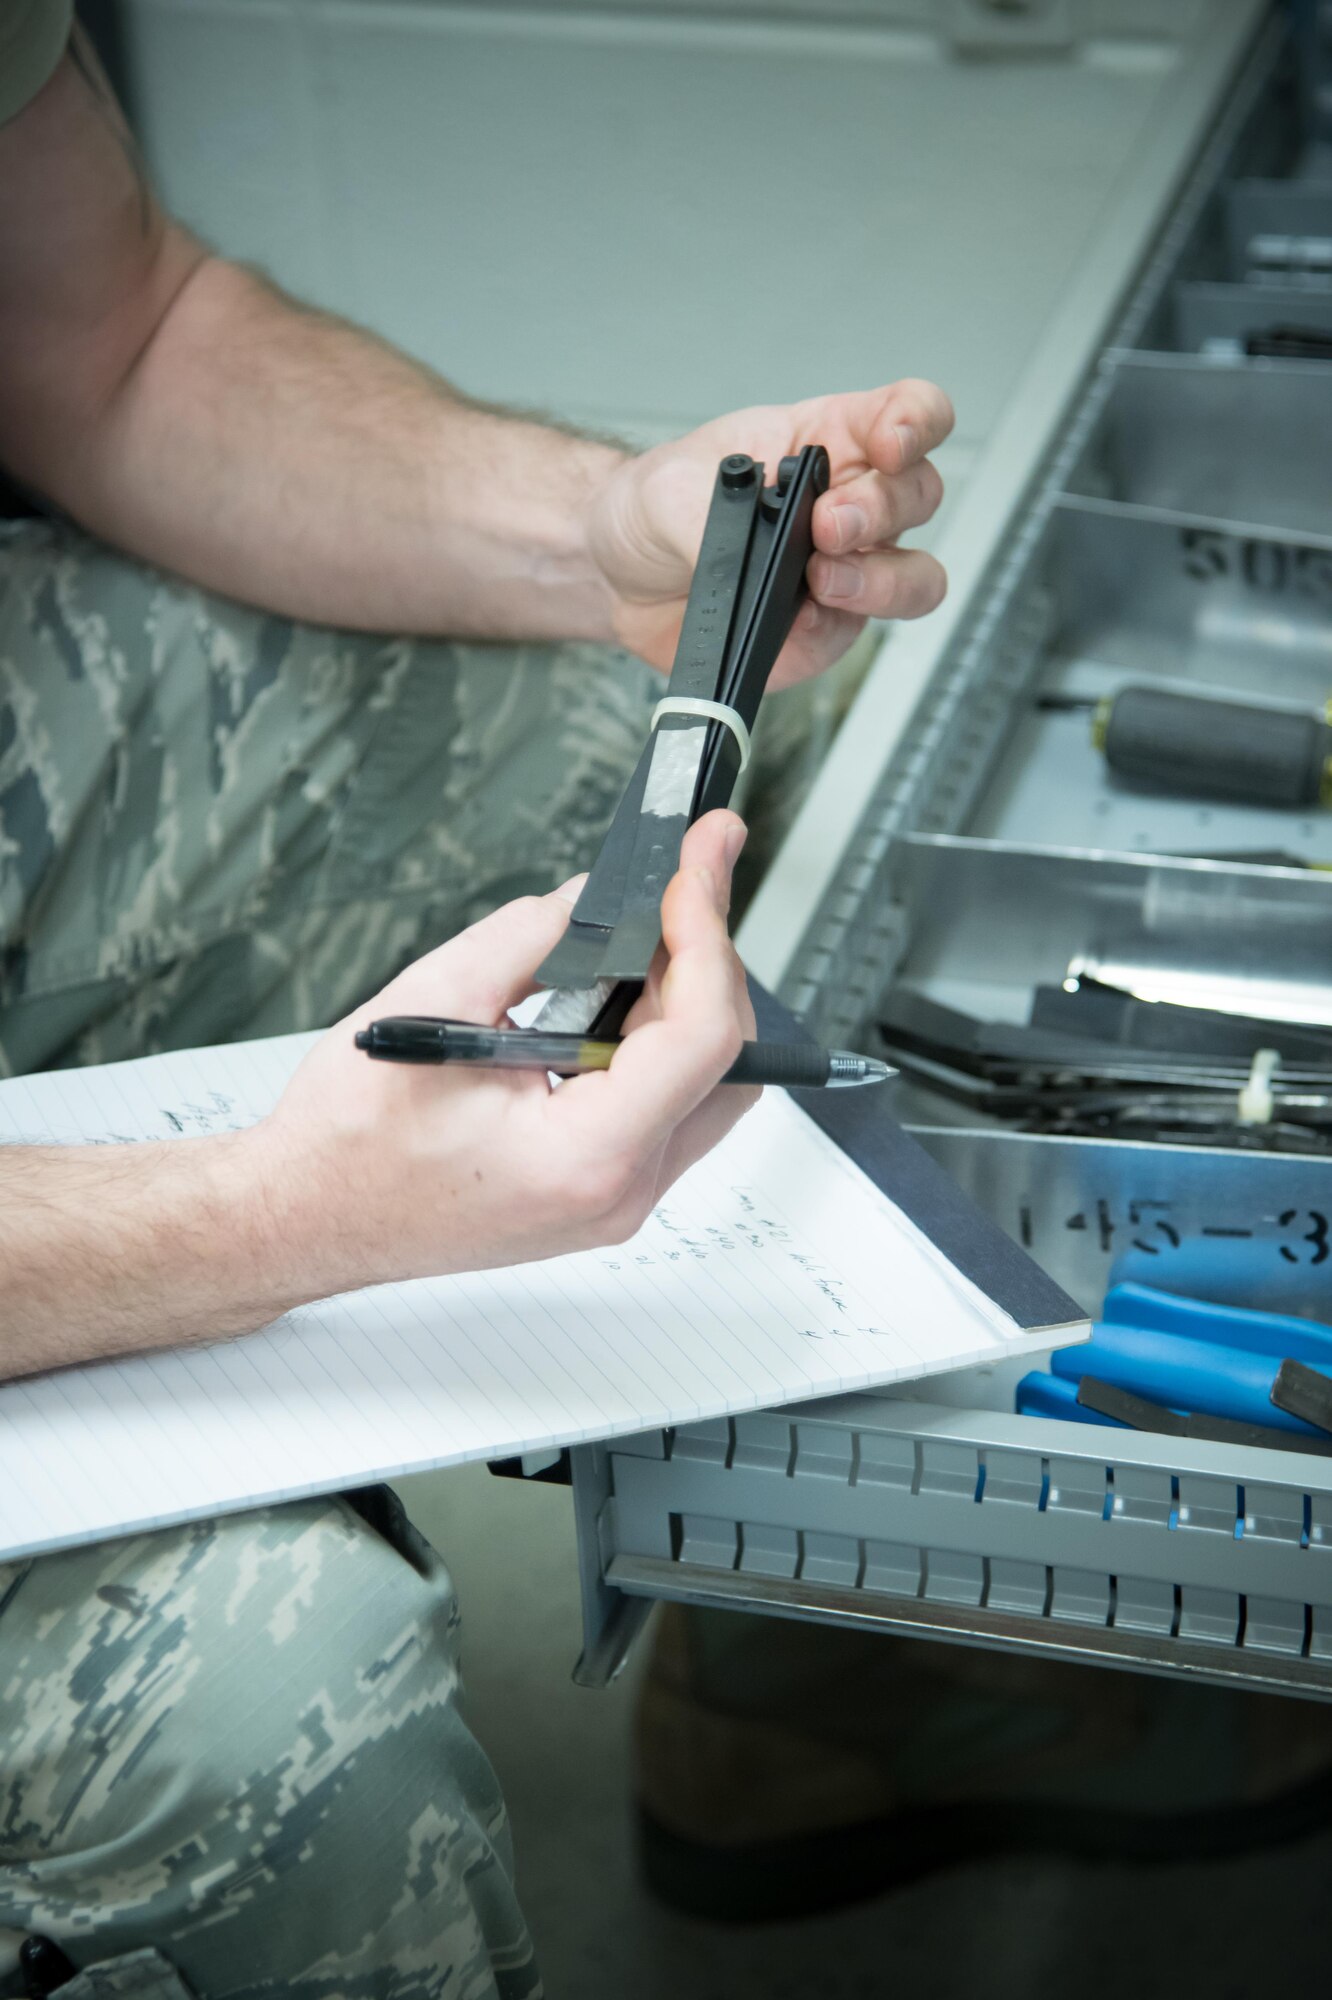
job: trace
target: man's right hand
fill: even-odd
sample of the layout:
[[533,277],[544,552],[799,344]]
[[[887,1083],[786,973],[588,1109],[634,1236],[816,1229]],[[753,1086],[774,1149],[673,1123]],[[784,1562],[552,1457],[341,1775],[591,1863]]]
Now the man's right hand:
[[418,962],[325,1036],[302,1064],[273,1113],[252,1135],[255,1156],[302,1288],[309,1297],[368,1283],[514,1263],[623,1239],[638,1228],[666,1188],[736,1122],[758,1092],[716,1085],[755,1026],[742,970],[726,931],[731,872],[744,840],[744,826],[732,813],[714,812],[691,829],[661,911],[667,961],[629,1017],[624,1044],[607,1070],[552,1085],[542,1073],[388,1065],[371,1061],[353,1044],[356,1030],[387,1014],[429,1014],[497,1026],[532,989],[533,973],[564,932],[580,883],[508,904]]
[[0,1147],[0,1377],[250,1332],[298,1304],[360,1285],[531,1260],[630,1236],[673,1180],[722,1137],[758,1093],[718,1083],[754,1026],[742,970],[726,933],[730,877],[745,831],[733,814],[717,812],[692,828],[662,906],[666,954],[626,1023],[625,1041],[608,1070],[551,1086],[542,1073],[403,1067],[371,1061],[355,1047],[354,1032],[374,1017],[395,1012],[438,1014],[495,1025],[532,989],[533,973],[566,928],[577,886],[507,905],[415,964],[313,1047],[272,1113],[253,1128],[208,1138],[116,1146]]

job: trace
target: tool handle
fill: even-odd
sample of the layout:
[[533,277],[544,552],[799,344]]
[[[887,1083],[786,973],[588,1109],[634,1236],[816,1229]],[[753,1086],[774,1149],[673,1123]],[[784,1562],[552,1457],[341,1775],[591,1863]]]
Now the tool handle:
[[1102,1320],[1113,1325],[1135,1327],[1145,1332],[1173,1333],[1283,1360],[1287,1358],[1332,1369],[1332,1325],[1298,1316],[1233,1306],[1162,1290],[1131,1279],[1117,1283],[1107,1291],[1102,1310]]
[[1176,794],[1218,796],[1239,802],[1298,807],[1332,802],[1332,729],[1314,714],[1219,700],[1144,687],[1125,688],[1097,717],[1093,732],[1110,768],[1124,778]]
[[1271,1392],[1279,1365],[1275,1358],[1172,1333],[1161,1333],[1097,1322],[1090,1342],[1055,1351],[1050,1360],[1052,1372],[1069,1380],[1086,1374],[1179,1410],[1312,1434],[1309,1425],[1271,1405]]

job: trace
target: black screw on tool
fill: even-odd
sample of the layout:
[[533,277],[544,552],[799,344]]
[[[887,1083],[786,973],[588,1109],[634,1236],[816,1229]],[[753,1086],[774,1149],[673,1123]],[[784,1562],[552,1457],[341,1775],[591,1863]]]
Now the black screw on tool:
[[722,460],[719,468],[723,486],[730,490],[737,490],[752,484],[756,469],[755,461],[745,454],[732,454]]

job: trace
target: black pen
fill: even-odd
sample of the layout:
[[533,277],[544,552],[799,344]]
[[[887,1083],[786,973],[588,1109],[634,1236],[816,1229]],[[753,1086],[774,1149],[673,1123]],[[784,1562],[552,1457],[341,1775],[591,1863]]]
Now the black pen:
[[[535,1028],[489,1029],[472,1024],[431,1017],[394,1017],[375,1021],[355,1035],[356,1046],[374,1058],[405,1063],[466,1063],[484,1067],[532,1070],[568,1076],[607,1069],[620,1043],[573,1034],[544,1032]],[[827,1051],[812,1043],[776,1043],[748,1042],[721,1082],[792,1087],[846,1087],[886,1081],[898,1073],[883,1061],[842,1051]]]

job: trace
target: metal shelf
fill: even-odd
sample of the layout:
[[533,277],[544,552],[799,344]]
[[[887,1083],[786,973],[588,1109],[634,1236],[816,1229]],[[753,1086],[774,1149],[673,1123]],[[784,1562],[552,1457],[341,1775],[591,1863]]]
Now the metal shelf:
[[[1332,366],[1194,352],[1214,334],[1183,318],[1207,306],[1232,348],[1245,330],[1236,295],[1284,301],[1297,279],[1270,269],[1273,236],[1310,236],[1332,198],[1317,149],[1298,145],[1281,31],[1262,35],[1125,296],[1107,345],[1084,352],[1081,380],[971,569],[974,585],[948,630],[777,981],[782,997],[833,1043],[871,1031],[877,1002],[892,984],[999,1019],[1023,1020],[1035,981],[1061,978],[1074,956],[1210,983],[1259,983],[1274,1010],[1332,1006],[1332,879],[1316,871],[1187,859],[1190,849],[1280,849],[1310,862],[1327,858],[1327,815],[1269,813],[1134,794],[1109,783],[1077,717],[1036,711],[1036,691],[1107,695],[1131,677],[1310,705],[1332,685],[1332,553],[1324,440],[1332,420]],[[583,1678],[606,1678],[652,1597],[730,1606],[1332,1698],[1332,1460],[1014,1416],[1012,1369],[966,1372],[891,1395],[847,1397],[582,1449],[573,1454],[587,1633]],[[1208,1294],[1200,1273],[1244,1303],[1286,1303],[1293,1264],[1327,1298],[1332,1159],[1031,1136],[976,1124],[917,1086],[908,1095],[912,1129],[978,1202],[1082,1302],[1095,1308],[1112,1273]],[[769,910],[808,907],[810,864],[797,832],[764,891]]]

